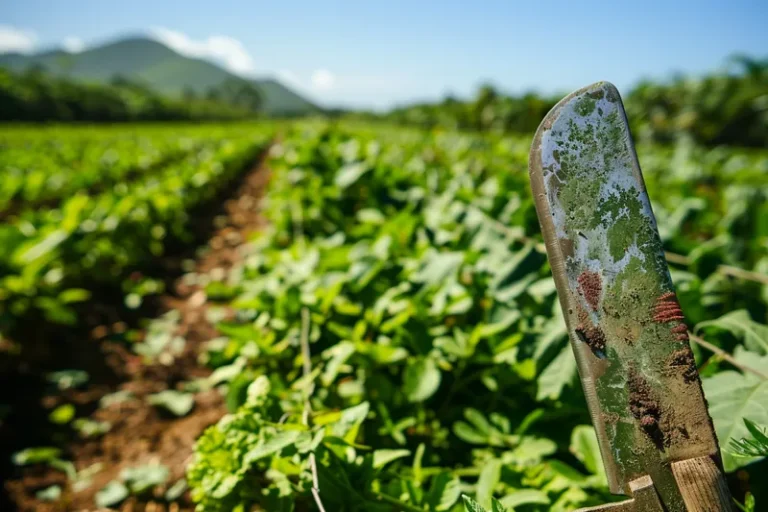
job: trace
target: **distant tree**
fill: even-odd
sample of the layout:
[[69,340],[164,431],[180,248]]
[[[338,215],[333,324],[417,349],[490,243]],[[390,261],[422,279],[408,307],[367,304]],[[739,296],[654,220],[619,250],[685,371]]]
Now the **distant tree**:
[[211,87],[206,91],[205,95],[206,99],[210,100],[211,101],[217,101],[221,99],[222,99],[222,93],[218,88],[214,86],[215,87]]
[[472,108],[472,115],[476,129],[485,129],[491,126],[494,120],[494,113],[492,108],[493,104],[497,102],[499,95],[495,88],[489,84],[484,84],[479,89]]
[[38,67],[22,73],[15,73],[0,69],[0,103],[3,107],[0,111],[0,121],[77,121],[104,122],[203,119],[241,118],[250,114],[243,108],[223,103],[196,99],[178,99],[166,98],[149,88],[146,84],[117,75],[107,85],[87,84],[47,74]]
[[256,85],[251,82],[237,78],[229,78],[220,84],[218,88],[220,95],[219,99],[233,105],[241,107],[251,111],[255,111],[259,110],[262,104],[262,95]]
[[62,75],[69,75],[73,68],[74,68],[75,62],[71,54],[64,53],[64,54],[57,56],[55,61],[58,68]]
[[193,101],[197,99],[197,93],[192,87],[188,86],[183,89],[182,96],[183,97],[185,101]]

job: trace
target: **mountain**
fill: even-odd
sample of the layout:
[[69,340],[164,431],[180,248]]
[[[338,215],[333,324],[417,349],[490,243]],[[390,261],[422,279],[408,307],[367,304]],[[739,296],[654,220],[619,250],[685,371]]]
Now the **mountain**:
[[[179,97],[184,91],[191,90],[201,94],[231,79],[246,80],[206,60],[186,57],[157,41],[139,36],[116,41],[86,50],[80,53],[70,53],[60,50],[54,50],[28,55],[13,53],[0,54],[0,66],[16,71],[22,71],[35,67],[41,67],[53,74],[87,82],[105,83],[118,76],[142,82],[162,93]],[[320,108],[276,80],[271,78],[252,80],[262,94],[264,112],[271,115],[300,115],[318,112]]]

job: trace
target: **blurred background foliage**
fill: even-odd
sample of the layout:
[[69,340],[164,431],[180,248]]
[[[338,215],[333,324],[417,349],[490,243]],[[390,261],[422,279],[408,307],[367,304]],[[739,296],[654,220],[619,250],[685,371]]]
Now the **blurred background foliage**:
[[[263,84],[230,78],[203,91],[187,86],[180,95],[165,95],[138,79],[116,76],[107,84],[85,83],[48,73],[43,65],[38,65],[19,72],[0,69],[0,101],[5,105],[0,115],[2,121],[90,121],[101,122],[252,118],[264,114]],[[730,145],[759,148],[768,146],[768,59],[739,55],[731,57],[722,70],[699,77],[679,76],[667,82],[642,81],[624,95],[626,108],[636,139],[645,142],[671,143],[678,139],[689,139],[701,145]],[[526,134],[534,131],[543,117],[564,94],[545,96],[533,92],[515,96],[504,94],[491,84],[480,86],[473,98],[462,100],[449,95],[438,103],[419,103],[396,108],[385,113],[333,109],[324,112],[326,116],[385,120],[404,125],[452,130]]]
[[85,83],[51,75],[42,67],[35,67],[16,73],[0,68],[0,101],[3,106],[0,116],[2,121],[110,122],[243,119],[257,116],[261,102],[261,94],[255,85],[243,80],[228,80],[204,94],[186,91],[181,98],[166,97],[141,82],[121,76],[115,76],[109,84]]
[[[768,58],[761,59],[744,56],[732,57],[722,72],[715,72],[699,78],[680,76],[668,82],[643,81],[624,94],[625,105],[635,137],[643,141],[669,143],[679,138],[687,138],[704,145],[732,145],[754,147],[768,147]],[[387,119],[398,123],[429,128],[439,127],[447,129],[474,130],[502,133],[533,133],[542,118],[564,94],[543,96],[531,93],[520,96],[505,95],[490,85],[481,86],[473,99],[464,102],[450,96],[437,104],[417,104],[396,109],[386,115]]]

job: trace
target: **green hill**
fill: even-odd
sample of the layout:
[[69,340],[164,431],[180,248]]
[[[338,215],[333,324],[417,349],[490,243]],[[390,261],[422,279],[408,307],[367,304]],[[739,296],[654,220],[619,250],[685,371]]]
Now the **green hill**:
[[[74,54],[59,50],[48,51],[36,54],[26,55],[12,53],[0,54],[0,66],[16,71],[22,71],[35,67],[42,67],[49,73],[74,79],[99,83],[105,83],[118,76],[142,82],[162,93],[174,96],[180,95],[187,89],[201,94],[229,79],[245,80],[208,61],[183,56],[159,42],[148,38],[138,37],[123,39]],[[262,94],[264,112],[271,115],[300,115],[316,112],[321,109],[274,79],[267,78],[252,80]]]

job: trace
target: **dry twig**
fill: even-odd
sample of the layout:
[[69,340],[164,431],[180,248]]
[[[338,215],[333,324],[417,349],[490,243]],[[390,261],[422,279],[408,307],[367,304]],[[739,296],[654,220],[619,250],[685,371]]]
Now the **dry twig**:
[[[309,340],[310,318],[308,309],[305,306],[301,311],[301,317],[302,321],[300,339],[301,348],[303,363],[303,374],[305,379],[309,379],[312,370],[311,365],[311,355],[309,345]],[[317,506],[320,512],[326,512],[320,497],[319,482],[318,478],[315,454],[312,450],[309,455],[309,463],[313,481],[311,491]],[[306,390],[302,420],[303,424],[308,427],[311,410],[310,398],[314,390],[314,381],[308,381]]]

